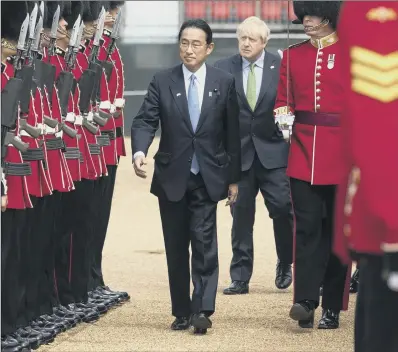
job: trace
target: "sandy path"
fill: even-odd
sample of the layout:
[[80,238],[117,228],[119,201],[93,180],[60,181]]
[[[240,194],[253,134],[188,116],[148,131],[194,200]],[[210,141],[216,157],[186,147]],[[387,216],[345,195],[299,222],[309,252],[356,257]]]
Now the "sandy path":
[[[259,196],[258,201],[257,216],[255,228],[255,268],[250,287],[250,294],[238,297],[224,296],[221,291],[229,282],[229,264],[231,257],[230,235],[231,217],[223,202],[218,205],[218,228],[220,269],[219,292],[217,300],[217,310],[213,318],[213,327],[206,336],[193,336],[191,332],[173,332],[168,329],[172,320],[171,316],[166,265],[157,199],[149,193],[150,179],[142,180],[134,176],[129,156],[123,159],[119,167],[109,231],[104,252],[104,267],[106,280],[111,288],[129,291],[132,298],[131,302],[109,312],[94,325],[83,324],[57,337],[56,341],[49,346],[41,347],[41,351],[215,351],[310,352],[349,352],[353,351],[353,335],[354,299],[352,298],[349,311],[341,315],[341,328],[335,331],[301,330],[287,317],[293,295],[291,289],[284,292],[277,290],[274,283],[276,257],[271,222]],[[158,147],[156,140],[151,149],[147,167],[151,177],[153,166],[152,156]],[[126,144],[129,149],[130,140],[126,140]],[[315,319],[319,319],[319,308]]]

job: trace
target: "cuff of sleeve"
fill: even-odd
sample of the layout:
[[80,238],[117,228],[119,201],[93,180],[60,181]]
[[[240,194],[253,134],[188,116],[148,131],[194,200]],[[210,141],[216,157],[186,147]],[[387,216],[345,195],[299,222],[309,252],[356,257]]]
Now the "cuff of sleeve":
[[145,154],[141,151],[137,151],[139,152],[134,153],[133,158],[134,161],[138,156],[142,156],[145,157]]
[[290,113],[291,111],[290,107],[288,106],[282,106],[284,107],[280,107],[275,109],[274,110],[275,115],[286,115]]

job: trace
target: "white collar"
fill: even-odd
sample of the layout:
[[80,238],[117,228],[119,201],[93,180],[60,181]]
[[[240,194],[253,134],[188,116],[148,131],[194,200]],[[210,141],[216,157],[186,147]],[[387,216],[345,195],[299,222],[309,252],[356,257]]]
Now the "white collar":
[[[264,49],[261,55],[254,63],[257,66],[263,69],[264,63],[265,52]],[[251,65],[252,63],[246,59],[247,58],[242,57],[243,65],[243,69],[245,69]]]
[[205,63],[194,73],[190,71],[183,65],[182,66],[184,76],[184,80],[190,80],[192,75],[194,74],[199,84],[204,84],[206,77],[206,65]]

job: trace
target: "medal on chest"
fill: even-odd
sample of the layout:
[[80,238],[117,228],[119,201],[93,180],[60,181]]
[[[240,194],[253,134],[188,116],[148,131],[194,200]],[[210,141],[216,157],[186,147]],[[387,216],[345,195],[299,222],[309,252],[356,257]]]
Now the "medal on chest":
[[329,54],[328,56],[328,60],[327,67],[329,70],[333,69],[335,64],[335,54]]

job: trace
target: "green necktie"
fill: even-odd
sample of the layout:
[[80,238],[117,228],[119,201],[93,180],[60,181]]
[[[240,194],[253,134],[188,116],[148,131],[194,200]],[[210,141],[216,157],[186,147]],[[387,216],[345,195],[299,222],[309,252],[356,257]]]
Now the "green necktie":
[[256,96],[256,79],[254,71],[255,65],[253,62],[250,66],[250,69],[247,82],[247,87],[246,94],[247,100],[249,104],[253,111],[254,111],[256,104],[257,97]]

